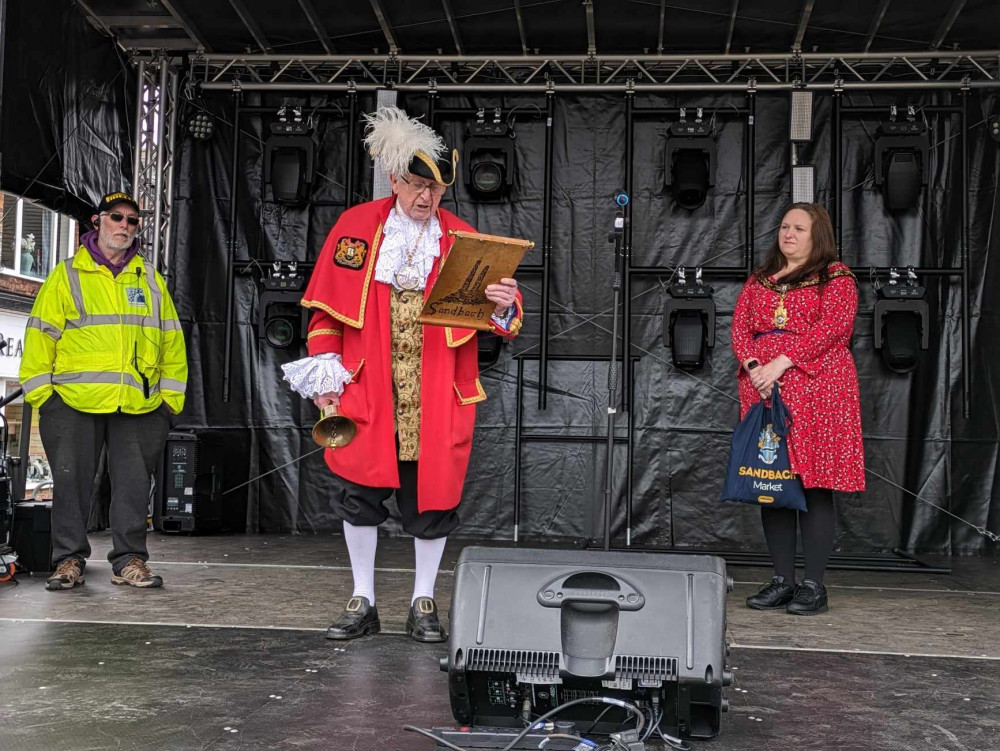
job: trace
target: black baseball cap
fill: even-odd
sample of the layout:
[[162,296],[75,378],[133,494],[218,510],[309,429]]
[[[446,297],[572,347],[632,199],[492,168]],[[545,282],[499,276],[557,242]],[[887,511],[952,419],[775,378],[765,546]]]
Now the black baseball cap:
[[96,213],[101,213],[109,210],[115,205],[121,203],[125,203],[129,205],[138,213],[140,213],[139,204],[128,194],[122,191],[118,191],[107,194],[101,199],[96,208]]

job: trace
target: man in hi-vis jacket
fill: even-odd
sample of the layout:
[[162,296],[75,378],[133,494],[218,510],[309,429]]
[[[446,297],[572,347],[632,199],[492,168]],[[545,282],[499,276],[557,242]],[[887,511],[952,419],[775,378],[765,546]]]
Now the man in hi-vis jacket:
[[84,569],[91,550],[87,536],[90,497],[102,449],[106,444],[112,491],[110,511],[112,583],[145,588],[162,586],[162,578],[151,573],[147,563],[146,533],[150,479],[163,453],[170,416],[183,408],[187,376],[187,362],[182,329],[163,277],[138,252],[139,208],[133,197],[119,191],[102,198],[92,218],[95,229],[82,235],[79,250],[52,270],[38,293],[26,328],[24,352],[19,374],[26,401],[39,411],[40,433],[54,478],[52,515],[53,573],[46,583],[49,590],[68,590],[84,583]]

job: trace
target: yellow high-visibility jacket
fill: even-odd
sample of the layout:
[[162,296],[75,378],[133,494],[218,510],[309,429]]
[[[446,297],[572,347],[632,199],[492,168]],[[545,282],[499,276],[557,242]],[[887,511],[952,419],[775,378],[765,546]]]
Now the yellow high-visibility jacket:
[[26,327],[24,349],[19,375],[27,402],[38,409],[55,391],[72,408],[87,413],[148,413],[164,403],[176,414],[183,408],[187,377],[187,363],[183,332],[163,277],[138,253],[115,278],[107,267],[96,263],[83,245],[73,257],[58,264],[48,276],[37,295]]

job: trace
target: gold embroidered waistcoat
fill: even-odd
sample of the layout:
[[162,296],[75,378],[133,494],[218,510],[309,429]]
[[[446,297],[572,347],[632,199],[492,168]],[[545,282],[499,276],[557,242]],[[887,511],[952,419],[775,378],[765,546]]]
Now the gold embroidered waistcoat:
[[423,292],[419,290],[413,291],[402,291],[392,287],[390,295],[390,314],[394,412],[398,439],[398,458],[402,461],[414,461],[418,459],[420,431],[420,397],[422,346],[422,325],[417,320],[423,307]]

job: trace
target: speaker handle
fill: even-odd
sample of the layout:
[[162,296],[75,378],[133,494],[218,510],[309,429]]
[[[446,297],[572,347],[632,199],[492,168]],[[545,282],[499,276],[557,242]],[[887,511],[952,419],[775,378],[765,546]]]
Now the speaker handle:
[[638,611],[645,605],[645,599],[642,593],[633,585],[622,577],[603,571],[584,570],[562,575],[549,581],[538,590],[536,596],[538,603],[544,607],[559,608],[566,603],[587,603],[613,605],[621,611]]

